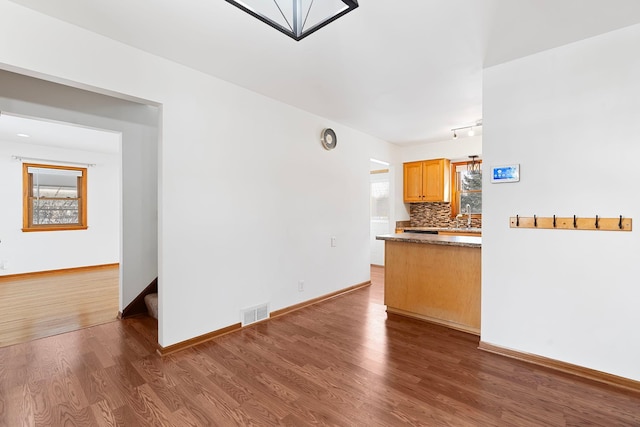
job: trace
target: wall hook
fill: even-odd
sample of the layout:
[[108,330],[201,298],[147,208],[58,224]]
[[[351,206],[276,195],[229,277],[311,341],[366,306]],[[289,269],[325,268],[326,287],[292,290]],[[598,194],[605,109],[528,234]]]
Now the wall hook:
[[580,218],[576,215],[559,216],[555,214],[548,216],[539,216],[535,214],[528,216],[513,215],[508,218],[508,223],[510,228],[529,229],[578,230],[605,231],[616,231],[631,232],[633,228],[632,223],[633,218],[623,216],[601,217],[598,213],[591,216],[587,213],[586,216]]

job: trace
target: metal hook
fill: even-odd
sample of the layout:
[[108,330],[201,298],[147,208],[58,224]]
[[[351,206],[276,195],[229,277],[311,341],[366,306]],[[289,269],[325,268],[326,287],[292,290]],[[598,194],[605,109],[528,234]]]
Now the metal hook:
[[537,227],[537,218],[535,214],[534,215],[534,227]]
[[573,227],[576,228],[577,228],[576,215],[574,215],[573,218]]
[[556,228],[556,217],[557,216],[553,215],[553,227]]
[[598,219],[599,221],[598,215],[596,215],[595,220],[595,228],[598,229],[599,229]]
[[623,218],[621,214],[619,217],[619,225],[618,223],[619,229],[623,229],[622,218]]
[[517,215],[516,218],[516,226],[519,227],[519,215]]

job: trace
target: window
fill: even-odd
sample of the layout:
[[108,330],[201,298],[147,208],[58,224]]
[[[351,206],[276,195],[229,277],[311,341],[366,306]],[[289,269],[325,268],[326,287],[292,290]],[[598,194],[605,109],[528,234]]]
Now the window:
[[475,164],[480,167],[475,170],[469,170],[467,162],[452,163],[452,186],[454,194],[452,200],[452,215],[454,216],[460,213],[466,214],[466,206],[469,204],[472,216],[480,216],[482,213],[482,162],[476,159]]
[[87,187],[86,183],[87,169],[74,167],[32,164],[24,163],[23,168],[23,231],[45,231],[83,229],[87,229],[86,193]]

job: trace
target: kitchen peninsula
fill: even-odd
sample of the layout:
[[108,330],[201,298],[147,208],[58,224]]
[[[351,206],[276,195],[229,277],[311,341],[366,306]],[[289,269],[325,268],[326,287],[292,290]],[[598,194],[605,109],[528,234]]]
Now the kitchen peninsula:
[[481,253],[481,237],[428,234],[399,233],[377,236],[376,240],[385,240],[385,302],[388,312],[441,324],[452,328],[479,335],[480,331]]

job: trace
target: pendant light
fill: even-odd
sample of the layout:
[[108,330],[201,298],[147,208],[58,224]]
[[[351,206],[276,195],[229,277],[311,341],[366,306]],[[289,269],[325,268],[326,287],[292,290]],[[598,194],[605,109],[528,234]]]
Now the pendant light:
[[471,160],[467,162],[467,171],[473,173],[477,173],[481,171],[481,162],[476,160],[479,156],[477,155],[470,155],[472,156],[468,156]]
[[302,39],[335,20],[358,7],[358,0],[226,0],[226,1],[297,41]]

